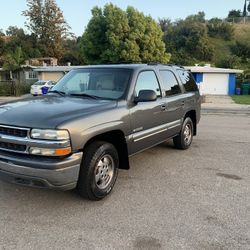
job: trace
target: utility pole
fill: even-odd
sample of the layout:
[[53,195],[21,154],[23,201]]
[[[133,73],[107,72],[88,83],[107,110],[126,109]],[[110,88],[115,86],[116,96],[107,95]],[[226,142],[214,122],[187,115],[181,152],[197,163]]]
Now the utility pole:
[[245,2],[243,10],[243,15],[244,25],[246,21],[247,11],[247,0],[245,0]]

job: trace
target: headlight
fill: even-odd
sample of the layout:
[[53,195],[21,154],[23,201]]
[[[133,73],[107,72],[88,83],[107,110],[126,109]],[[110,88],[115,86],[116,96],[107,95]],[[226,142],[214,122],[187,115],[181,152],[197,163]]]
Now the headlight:
[[40,129],[32,129],[31,132],[31,138],[36,139],[53,140],[68,140],[70,139],[69,132],[66,130],[58,130]]
[[51,149],[53,148],[42,148],[34,147],[30,147],[29,152],[29,153],[33,155],[50,156],[65,156],[70,154],[71,152],[71,147],[63,148]]

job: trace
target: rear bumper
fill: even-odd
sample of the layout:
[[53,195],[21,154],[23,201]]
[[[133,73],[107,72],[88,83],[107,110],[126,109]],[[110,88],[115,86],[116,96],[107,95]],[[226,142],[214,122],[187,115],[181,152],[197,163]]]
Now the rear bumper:
[[36,187],[41,188],[46,188],[60,190],[69,190],[75,188],[77,183],[79,174],[82,157],[82,152],[76,153],[67,158],[49,162],[48,159],[44,162],[32,160],[32,167],[31,164],[25,164],[25,161],[18,161],[16,158],[12,160],[9,158],[4,158],[0,155],[0,179],[4,181],[21,185]]

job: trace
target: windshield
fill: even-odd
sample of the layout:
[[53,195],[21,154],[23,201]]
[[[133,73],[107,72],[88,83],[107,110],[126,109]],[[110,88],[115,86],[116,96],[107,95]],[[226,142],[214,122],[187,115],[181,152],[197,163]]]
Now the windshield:
[[33,84],[35,85],[43,85],[47,82],[45,81],[37,81],[37,82]]
[[131,71],[130,69],[108,68],[90,69],[86,69],[74,70],[70,72],[64,77],[53,87],[51,91],[59,91],[65,93],[65,95],[80,96],[86,97],[89,96],[94,96],[103,99],[110,99],[114,100],[122,98],[124,95],[128,85],[130,79]]

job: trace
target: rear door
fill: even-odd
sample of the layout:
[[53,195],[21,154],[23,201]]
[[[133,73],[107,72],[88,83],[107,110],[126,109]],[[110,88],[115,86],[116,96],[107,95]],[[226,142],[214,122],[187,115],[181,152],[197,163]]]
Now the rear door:
[[165,98],[164,98],[166,105],[166,113],[165,118],[168,129],[167,132],[167,136],[170,137],[175,135],[180,132],[184,114],[185,98],[183,94],[183,92],[174,72],[170,70],[164,69],[159,71],[160,76],[162,81],[164,94]]

